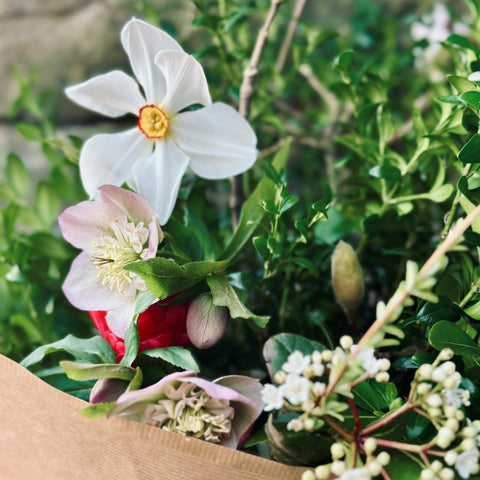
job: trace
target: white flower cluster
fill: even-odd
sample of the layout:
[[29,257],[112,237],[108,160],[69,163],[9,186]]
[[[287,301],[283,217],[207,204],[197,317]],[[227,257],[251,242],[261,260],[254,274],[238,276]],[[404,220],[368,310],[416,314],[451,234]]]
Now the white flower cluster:
[[390,367],[389,359],[376,359],[373,348],[365,348],[355,353],[357,348],[350,336],[343,336],[340,340],[340,346],[333,350],[314,351],[311,355],[305,355],[298,351],[291,353],[281,369],[275,373],[274,380],[277,385],[271,384],[266,384],[262,392],[265,411],[279,410],[285,407],[290,410],[303,411],[304,413],[301,417],[291,420],[287,426],[291,430],[298,431],[305,430],[310,431],[319,426],[318,418],[328,413],[340,418],[340,412],[348,408],[346,403],[338,401],[332,395],[326,403],[323,397],[328,383],[334,375],[348,364],[347,368],[342,378],[335,386],[334,393],[348,395],[353,385],[368,378],[374,378],[380,382],[386,382],[390,379],[387,371]]
[[438,460],[434,461],[426,468],[422,470],[420,480],[452,480],[455,476],[455,471],[463,480],[480,471],[480,420],[473,421],[467,418],[461,408],[470,405],[470,392],[460,387],[461,375],[456,370],[456,366],[451,360],[453,353],[450,349],[443,349],[433,364],[424,364],[417,370],[416,377],[418,384],[416,388],[417,399],[438,430],[436,440],[437,446],[443,449],[449,448],[455,441],[459,442],[455,448],[451,448],[445,454],[444,461],[447,466]]
[[313,470],[308,470],[303,473],[302,480],[326,480],[331,479],[333,475],[338,480],[369,480],[380,475],[383,469],[390,461],[390,455],[384,451],[380,452],[376,455],[373,454],[377,446],[375,439],[371,436],[365,440],[363,447],[366,454],[366,458],[365,462],[361,467],[351,468],[347,468],[344,458],[346,454],[345,447],[340,443],[334,443],[330,448],[332,460],[331,464],[320,465]]

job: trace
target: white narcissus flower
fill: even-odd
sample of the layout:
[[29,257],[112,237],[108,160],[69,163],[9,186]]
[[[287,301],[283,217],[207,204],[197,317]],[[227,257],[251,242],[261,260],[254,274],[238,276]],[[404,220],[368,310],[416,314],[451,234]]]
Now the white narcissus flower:
[[67,299],[78,309],[92,311],[107,311],[106,320],[113,333],[122,339],[134,315],[135,303],[138,293],[147,290],[144,282],[135,274],[123,269],[124,265],[155,257],[158,246],[163,237],[157,213],[141,195],[112,185],[105,185],[99,188],[100,201],[85,201],[66,209],[58,218],[60,228],[65,239],[74,246],[84,251],[73,262],[62,288]]
[[[137,127],[120,133],[95,135],[86,141],[80,154],[79,165],[82,182],[87,193],[94,198],[100,185],[109,184],[120,186],[125,183],[135,191],[145,196],[159,214],[161,224],[166,223],[174,207],[181,181],[188,166],[200,177],[211,179],[222,179],[242,173],[253,165],[257,156],[256,135],[246,120],[225,103],[212,103],[202,66],[190,55],[184,52],[178,43],[165,32],[138,19],[131,19],[123,29],[121,35],[122,44],[129,58],[132,69],[143,91],[133,78],[121,71],[112,71],[66,89],[67,96],[80,105],[110,117],[117,117],[130,113],[138,116]],[[201,105],[205,107],[192,111],[183,111],[191,105]]]

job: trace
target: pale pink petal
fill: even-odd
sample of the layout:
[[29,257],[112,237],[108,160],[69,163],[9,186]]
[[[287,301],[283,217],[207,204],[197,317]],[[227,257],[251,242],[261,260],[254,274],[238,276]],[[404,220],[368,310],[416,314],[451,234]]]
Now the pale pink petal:
[[194,104],[211,105],[211,99],[206,78],[202,67],[194,57],[182,51],[176,50],[165,50],[159,52],[155,58],[155,63],[162,73],[165,79],[166,85],[166,92],[161,104],[162,108],[170,114],[178,112],[186,107]]
[[74,246],[85,251],[91,255],[95,249],[91,242],[97,242],[106,234],[110,234],[111,230],[109,224],[113,219],[123,213],[116,205],[91,201],[85,201],[67,208],[58,218],[58,221],[63,237]]
[[164,385],[185,378],[195,378],[196,373],[192,371],[179,371],[166,376],[156,383],[145,388],[138,390],[130,391],[123,394],[117,400],[116,405],[112,412],[112,414],[124,416],[139,414],[145,409],[146,404],[151,403],[155,403],[162,395]]
[[111,184],[120,186],[127,181],[131,174],[132,166],[139,158],[147,157],[152,153],[153,142],[145,137],[138,127],[124,132],[109,134],[97,134],[86,141],[81,151],[79,162],[80,175],[85,190],[92,199],[96,196],[98,187],[105,184]]
[[144,196],[155,209],[159,215],[161,225],[165,224],[168,220],[173,210],[183,175],[188,165],[189,158],[176,146],[174,142],[168,139],[156,141],[154,153],[150,157],[137,161],[133,168],[132,177],[127,183],[133,190]]
[[65,295],[72,305],[81,310],[103,311],[117,308],[125,304],[119,297],[118,293],[111,290],[108,286],[102,285],[97,276],[98,270],[92,263],[88,254],[82,252],[73,261],[69,272],[63,284],[62,288]]
[[238,392],[245,398],[249,398],[250,402],[241,401],[234,404],[235,412],[235,416],[232,423],[232,436],[221,444],[230,448],[239,448],[249,435],[252,425],[262,412],[264,404],[262,399],[261,392],[263,388],[262,384],[257,380],[249,377],[236,375],[218,378],[215,383],[232,389]]
[[160,227],[158,213],[153,209],[144,196],[113,185],[103,185],[99,188],[101,200],[107,204],[112,205],[119,209],[128,219],[136,224],[143,222],[144,226],[150,229],[150,242],[154,244],[156,248],[163,238],[163,233]]
[[105,319],[107,324],[112,332],[117,336],[121,338],[124,338],[126,330],[127,330],[133,320],[135,313],[135,302],[134,301],[130,302],[123,302],[121,306],[117,308],[113,309],[103,309],[107,311]]
[[236,175],[245,171],[253,165],[257,156],[256,144],[257,140],[254,132],[248,122],[231,107],[222,103],[216,103],[212,105],[195,111],[180,113],[174,118],[171,127],[171,133],[177,144],[190,158],[190,167],[198,176],[209,179],[220,179]]
[[65,92],[70,99],[81,106],[110,117],[118,117],[129,112],[138,116],[140,108],[146,104],[145,100],[140,92],[138,85],[133,78],[121,71],[112,71],[112,72],[94,77],[85,82],[66,88]]
[[179,44],[170,36],[165,32],[139,19],[132,18],[125,26],[121,33],[121,40],[124,48],[129,58],[132,69],[139,82],[143,87],[147,101],[156,104],[160,103],[165,93],[165,81],[162,74],[154,64],[155,55],[161,50],[169,49],[172,50],[183,50]]

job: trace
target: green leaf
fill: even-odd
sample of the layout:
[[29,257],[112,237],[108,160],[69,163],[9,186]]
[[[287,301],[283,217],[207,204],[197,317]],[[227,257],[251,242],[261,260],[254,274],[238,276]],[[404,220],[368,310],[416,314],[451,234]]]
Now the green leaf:
[[97,336],[87,339],[81,339],[69,334],[68,336],[61,340],[39,347],[19,363],[24,367],[27,368],[43,360],[46,355],[57,352],[66,352],[70,354],[75,358],[90,363],[115,363],[115,354],[108,342],[101,337]]
[[411,480],[420,478],[422,468],[419,464],[416,456],[414,456],[402,451],[396,450],[389,450],[390,456],[390,462],[385,468],[390,477],[391,478],[397,480]]
[[37,187],[36,196],[36,210],[44,225],[49,227],[54,222],[55,222],[60,210],[60,202],[52,186],[45,182],[40,182]]
[[268,339],[264,346],[263,353],[270,375],[273,379],[274,374],[281,369],[283,365],[287,360],[289,355],[295,351],[299,351],[305,355],[309,355],[315,351],[321,351],[325,348],[319,342],[313,341],[296,334],[286,333],[280,333]]
[[10,153],[7,158],[6,175],[9,186],[11,187],[20,198],[26,197],[28,193],[30,180],[28,171],[20,157],[14,153]]
[[135,360],[138,354],[139,344],[139,334],[136,322],[132,321],[126,331],[124,339],[125,345],[125,353],[120,362],[120,365],[131,366]]
[[81,381],[107,379],[112,378],[130,381],[136,376],[136,369],[127,366],[116,364],[94,364],[96,365],[75,362],[66,360],[60,362],[60,365],[70,379]]
[[444,320],[450,322],[454,322],[460,319],[463,311],[455,304],[445,296],[440,296],[438,302],[425,302],[420,308],[417,313],[417,321],[424,324],[431,325],[439,321]]
[[469,189],[467,177],[463,176],[458,180],[457,186],[458,190],[468,199],[473,203],[474,201],[470,194]]
[[182,347],[176,346],[171,347],[159,348],[144,351],[143,354],[153,358],[159,358],[177,367],[187,370],[192,370],[199,373],[200,368],[190,351]]
[[273,415],[270,415],[265,429],[267,436],[270,451],[274,459],[280,462],[290,465],[315,466],[329,458],[330,445],[334,442],[330,437],[316,433],[313,434],[306,432],[291,433],[286,427],[287,423],[273,423]]
[[379,383],[373,380],[367,380],[354,387],[353,391],[356,404],[359,407],[378,416],[382,416],[384,412],[390,410],[392,403],[397,399],[397,391],[396,386],[392,383]]
[[232,286],[230,284],[225,276],[221,274],[206,278],[209,287],[211,291],[214,305],[228,307],[231,319],[240,318],[252,320],[258,327],[263,328],[267,323],[270,317],[255,315],[247,309],[247,307],[241,302]]
[[466,49],[472,50],[473,52],[477,53],[477,49],[476,48],[468,38],[457,34],[451,34],[446,40],[446,42],[453,43],[451,44],[457,45]]
[[401,172],[398,168],[386,164],[386,165],[372,167],[369,171],[369,175],[375,178],[381,178],[389,181],[396,182],[400,181],[402,177]]
[[15,124],[16,130],[25,138],[30,141],[39,142],[43,141],[43,134],[41,128],[36,125],[25,122],[19,122]]
[[465,77],[454,75],[447,75],[447,79],[452,86],[457,90],[459,94],[461,94],[467,91],[472,91],[476,89],[476,85]]
[[262,257],[266,260],[267,260],[271,257],[270,252],[267,245],[267,240],[263,237],[254,237],[252,241],[255,247],[255,248]]
[[[265,211],[262,207],[262,202],[269,200],[273,203],[278,188],[272,180],[267,177],[263,177],[259,182],[257,186],[250,196],[243,204],[237,228],[226,249],[218,259],[223,260],[231,261],[242,249],[252,236],[262,222],[265,215]],[[291,139],[289,138],[275,156],[271,164],[277,172],[285,168],[290,153]]]
[[57,148],[62,151],[66,158],[71,162],[78,165],[80,150],[74,146],[67,142],[61,139],[45,139],[44,142]]
[[203,261],[186,263],[182,265],[177,264],[174,260],[163,258],[154,258],[141,262],[137,262],[126,266],[125,269],[137,273],[145,282],[151,293],[156,297],[162,300],[174,294],[188,289],[208,277],[224,271],[228,264],[228,261]]
[[439,203],[446,201],[453,193],[454,189],[453,185],[449,184],[445,184],[436,188],[428,193],[428,194],[424,196],[434,202]]
[[480,247],[480,233],[475,232],[467,230],[463,234],[465,241],[477,247]]
[[480,355],[480,348],[472,338],[458,326],[448,321],[440,321],[433,325],[429,333],[429,341],[432,346],[439,351],[445,348],[450,348],[456,355],[475,356]]
[[471,163],[480,163],[480,135],[475,133],[469,140],[461,149],[458,155],[458,159],[464,164]]
[[480,108],[480,92],[478,91],[467,91],[460,95],[459,98],[463,101],[470,107],[475,110],[479,110]]

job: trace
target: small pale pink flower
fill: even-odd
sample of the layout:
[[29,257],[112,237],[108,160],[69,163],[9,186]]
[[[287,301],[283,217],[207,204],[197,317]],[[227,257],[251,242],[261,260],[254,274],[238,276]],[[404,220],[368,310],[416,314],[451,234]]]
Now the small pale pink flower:
[[262,386],[259,381],[245,376],[228,376],[217,379],[212,382],[197,377],[194,371],[183,371],[168,375],[155,384],[139,390],[126,392],[119,397],[111,414],[116,415],[171,431],[216,443],[232,448],[237,448],[242,444],[263,408],[261,397]]
[[84,251],[74,260],[63,285],[64,294],[73,305],[81,310],[94,311],[107,311],[106,320],[110,328],[121,339],[134,316],[135,305],[138,293],[147,290],[144,282],[135,274],[123,269],[125,265],[155,257],[159,243],[163,237],[158,215],[145,198],[137,194],[112,185],[104,185],[99,188],[100,201],[85,201],[66,209],[58,218],[60,228],[65,239],[74,246]]

